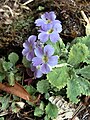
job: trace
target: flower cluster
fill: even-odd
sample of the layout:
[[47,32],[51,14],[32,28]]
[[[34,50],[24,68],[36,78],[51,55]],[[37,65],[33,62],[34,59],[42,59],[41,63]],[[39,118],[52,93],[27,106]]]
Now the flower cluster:
[[46,12],[45,14],[41,15],[41,18],[36,20],[35,22],[36,26],[40,26],[40,31],[39,29],[40,34],[38,35],[38,39],[39,38],[41,42],[45,42],[50,39],[51,41],[51,42],[55,43],[56,42],[60,39],[59,34],[62,30],[61,22],[58,20],[56,20],[56,16],[54,12],[48,12],[50,13]]
[[38,25],[40,29],[39,30],[38,40],[37,40],[35,35],[32,35],[28,38],[29,39],[24,42],[26,43],[23,43],[23,46],[24,48],[22,52],[23,56],[25,56],[28,61],[31,61],[31,69],[34,73],[35,78],[39,78],[44,74],[46,74],[51,71],[53,66],[57,65],[58,61],[58,56],[56,55],[54,55],[54,48],[50,45],[45,43],[46,41],[50,39],[52,43],[53,43],[57,42],[60,38],[59,33],[61,32],[62,28],[61,24],[59,20],[56,20],[56,16],[54,12],[46,12],[45,14],[41,15],[41,18],[36,20],[35,23],[37,27]]

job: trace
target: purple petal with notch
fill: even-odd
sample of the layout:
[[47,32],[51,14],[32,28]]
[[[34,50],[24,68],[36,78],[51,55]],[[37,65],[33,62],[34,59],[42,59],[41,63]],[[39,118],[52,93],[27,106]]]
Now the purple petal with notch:
[[45,32],[41,32],[38,36],[38,40],[39,38],[41,42],[45,42],[49,39],[49,35]]
[[28,47],[27,49],[23,49],[22,52],[23,56],[27,56],[26,55],[29,51]]
[[56,32],[54,32],[50,34],[50,38],[51,42],[56,43],[60,38],[59,34]]
[[35,22],[36,26],[42,26],[44,23],[43,19],[37,19]]
[[33,52],[28,52],[26,55],[26,59],[29,61],[31,61],[34,56],[34,52],[32,51]]
[[49,11],[47,18],[51,20],[52,21],[56,19],[56,16],[54,12],[52,10],[50,13]]
[[42,58],[44,54],[43,51],[43,49],[41,47],[37,47],[34,51],[36,56],[40,58]]
[[50,45],[46,45],[44,48],[44,54],[48,56],[48,57],[53,55],[54,53],[54,48]]
[[60,33],[62,30],[62,26],[59,22],[59,25],[57,22],[56,25],[55,23],[53,28],[56,32]]
[[28,39],[29,44],[30,43],[34,43],[36,40],[36,36],[35,35],[31,35]]
[[49,71],[50,73],[50,69],[49,65],[45,64],[43,64],[42,63],[41,68],[42,73],[47,74]]
[[58,64],[58,56],[56,55],[57,56],[52,56],[49,58],[48,63],[50,66],[54,66]]
[[39,78],[44,74],[39,70],[41,69],[36,69],[36,71],[34,73],[35,78]]
[[26,48],[28,48],[30,43],[27,41],[23,43],[23,47]]
[[34,57],[32,60],[33,66],[37,66],[41,64],[42,63],[42,59],[37,57]]

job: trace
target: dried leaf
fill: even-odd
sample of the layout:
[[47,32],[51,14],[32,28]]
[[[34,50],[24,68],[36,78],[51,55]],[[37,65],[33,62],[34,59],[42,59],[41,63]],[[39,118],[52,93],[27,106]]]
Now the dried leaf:
[[9,84],[4,84],[0,83],[0,89],[7,92],[8,93],[15,95],[21,98],[34,103],[37,102],[40,97],[40,94],[37,99],[33,100],[31,95],[25,90],[23,86],[16,82],[15,81],[15,85],[13,86],[7,85]]

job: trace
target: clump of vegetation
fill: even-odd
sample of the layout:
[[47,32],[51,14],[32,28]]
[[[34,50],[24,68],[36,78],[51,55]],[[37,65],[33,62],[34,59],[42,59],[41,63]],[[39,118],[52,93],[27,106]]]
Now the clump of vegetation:
[[[72,43],[70,43],[64,44],[64,43],[59,34],[62,30],[62,26],[60,21],[56,19],[56,15],[52,10],[51,12],[47,12],[41,15],[41,18],[37,19],[35,22],[39,33],[38,35],[38,39],[36,35],[31,35],[23,44],[24,49],[22,50],[23,58],[22,62],[25,69],[29,77],[29,78],[25,80],[28,81],[29,85],[24,85],[24,84],[21,86],[17,84],[16,88],[18,89],[19,88],[22,92],[24,89],[24,93],[21,96],[20,94],[15,92],[15,88],[13,93],[11,90],[10,93],[22,98],[26,100],[26,102],[32,106],[33,106],[34,112],[34,116],[41,117],[45,118],[44,119],[44,120],[48,120],[56,118],[58,114],[58,107],[50,102],[49,98],[52,96],[60,96],[60,95],[66,98],[73,103],[78,104],[76,103],[80,102],[80,98],[82,95],[89,96],[90,96],[90,43],[90,35],[88,35],[84,37],[78,37],[74,39]],[[22,75],[18,76],[18,71],[15,65],[19,57],[16,53],[11,53],[8,57],[9,62],[8,62],[1,58],[0,63],[0,77],[1,87],[3,84],[5,80],[8,84],[10,88],[10,86],[15,86],[16,81],[20,82],[20,84],[22,80],[18,80],[18,78],[22,78]],[[7,95],[2,97],[1,98],[1,109],[7,109],[6,104],[2,101],[6,99]],[[10,95],[7,100],[9,102],[6,102],[8,107],[9,107],[9,105]],[[41,95],[37,98],[35,97],[38,92]],[[16,26],[19,30],[20,26],[20,24]],[[12,105],[15,100],[15,98],[13,98],[12,103]],[[39,104],[34,104],[34,102],[36,102]],[[28,25],[26,22],[25,27]],[[14,105],[14,110],[16,109]],[[24,25],[22,21],[21,24],[23,24]],[[3,87],[2,90],[4,90]],[[8,90],[5,91],[8,92]]]

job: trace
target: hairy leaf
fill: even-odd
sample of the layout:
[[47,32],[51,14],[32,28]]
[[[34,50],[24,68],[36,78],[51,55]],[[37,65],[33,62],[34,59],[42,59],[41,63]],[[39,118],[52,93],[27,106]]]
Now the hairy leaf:
[[7,71],[11,69],[13,65],[13,64],[9,62],[3,61],[3,67],[5,71]]
[[22,61],[23,65],[27,68],[30,68],[30,62],[25,58],[27,57],[23,57]]
[[4,117],[0,117],[0,120],[4,120]]
[[0,74],[0,82],[3,82],[1,81],[5,78],[5,74],[1,73]]
[[15,84],[15,80],[14,73],[11,71],[8,76],[8,79],[9,85],[13,86]]
[[53,69],[53,71],[51,71],[51,72],[47,74],[47,78],[51,84],[59,89],[61,89],[66,86],[67,82],[67,81],[69,78],[67,66],[63,66],[63,67]]
[[76,97],[79,96],[81,93],[78,82],[76,81],[78,80],[73,79],[75,80],[69,80],[67,84],[67,96],[70,100],[71,101],[75,103],[78,103],[79,101],[80,100]]
[[78,70],[77,73],[78,74],[80,74],[84,77],[88,79],[90,79],[90,65],[87,65],[89,66],[85,66],[84,68]]
[[38,107],[36,107],[34,111],[34,115],[40,117],[44,114],[44,111]]
[[90,65],[90,52],[87,58],[86,58],[84,62],[85,62]]
[[2,63],[3,63],[1,59],[0,60],[0,72],[3,73],[4,71]]
[[18,113],[20,110],[19,106],[18,108],[15,102],[13,102],[11,106],[11,108],[14,113]]
[[47,115],[52,119],[56,118],[58,114],[58,108],[54,105],[50,103],[46,106],[45,110]]
[[90,51],[90,35],[83,37],[78,37],[73,40],[76,42],[77,44],[77,42],[85,44],[88,48]]
[[42,93],[47,93],[49,88],[49,84],[47,80],[42,80],[38,82],[37,85],[37,89],[40,93],[44,94]]
[[31,85],[27,86],[28,85],[24,86],[26,90],[27,90],[29,94],[34,95],[36,93],[36,89]]
[[39,108],[42,110],[44,110],[45,105],[43,101],[41,101]]
[[78,103],[79,100],[78,97],[79,96],[82,94],[87,96],[88,94],[90,97],[90,82],[83,78],[79,77],[72,80],[69,80],[67,84],[67,96],[70,100],[71,101],[74,103]]
[[0,109],[4,110],[8,108],[9,106],[10,97],[4,96],[0,102],[1,102],[2,106],[2,108]]
[[15,64],[19,59],[19,56],[15,53],[13,52],[9,54],[8,59],[9,60],[10,60],[11,64],[12,62],[14,66]]
[[90,82],[87,80],[83,78],[80,78],[78,81],[80,88],[82,94],[88,96],[90,96]]
[[47,114],[44,118],[44,120],[51,120],[49,116]]
[[78,44],[74,44],[71,48],[69,55],[68,62],[73,65],[77,65],[81,62],[82,62],[88,57],[89,53],[88,47],[86,45],[81,43],[76,43]]

